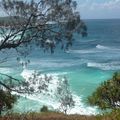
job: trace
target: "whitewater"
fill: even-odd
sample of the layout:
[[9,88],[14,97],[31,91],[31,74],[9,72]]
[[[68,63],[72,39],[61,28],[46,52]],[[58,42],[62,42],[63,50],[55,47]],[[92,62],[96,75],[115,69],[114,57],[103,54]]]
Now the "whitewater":
[[[87,101],[87,97],[90,96],[101,83],[102,82],[111,78],[113,73],[120,70],[120,34],[119,36],[120,28],[120,19],[114,20],[85,20],[88,27],[88,37],[84,38],[83,39],[80,35],[74,34],[75,40],[73,45],[68,51],[64,52],[60,48],[56,48],[55,53],[51,55],[50,53],[45,53],[39,48],[35,48],[28,56],[25,60],[21,59],[19,62],[15,59],[19,56],[14,50],[5,51],[6,54],[0,53],[1,59],[7,56],[9,59],[8,61],[0,65],[0,72],[9,74],[20,79],[28,80],[28,79],[32,74],[35,71],[41,72],[41,75],[38,77],[44,77],[44,74],[46,74],[53,77],[52,82],[48,85],[49,87],[48,91],[41,94],[36,94],[32,95],[22,94],[18,101],[14,106],[13,111],[17,112],[21,112],[40,111],[40,108],[44,105],[48,106],[50,110],[51,109],[58,110],[60,105],[55,96],[55,92],[58,84],[59,78],[60,77],[66,76],[68,80],[70,85],[70,89],[74,98],[75,103],[75,107],[69,110],[67,114],[80,114],[84,115],[99,114],[99,109],[95,106],[90,106]],[[25,63],[28,59],[31,62],[27,66],[21,67],[21,61]],[[37,88],[37,84],[31,84],[32,87]],[[13,93],[16,94],[18,93]]]

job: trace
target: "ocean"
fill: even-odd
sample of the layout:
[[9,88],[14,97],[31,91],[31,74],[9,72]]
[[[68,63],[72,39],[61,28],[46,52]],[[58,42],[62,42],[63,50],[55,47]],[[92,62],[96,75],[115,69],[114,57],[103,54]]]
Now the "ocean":
[[[56,88],[57,82],[59,78],[58,77],[66,76],[68,80],[70,85],[70,89],[74,97],[75,102],[75,107],[69,110],[69,114],[86,114],[84,115],[97,114],[99,111],[96,106],[90,106],[87,102],[87,97],[91,95],[94,90],[104,81],[109,79],[112,77],[113,73],[120,70],[120,19],[102,19],[98,20],[84,20],[88,28],[88,36],[83,39],[80,35],[74,34],[75,40],[72,47],[68,51],[64,52],[58,47],[56,49],[54,54],[44,53],[41,49],[37,48],[30,52],[30,53],[26,59],[30,59],[30,63],[27,66],[22,68],[20,64],[16,60],[16,56],[19,56],[18,53],[11,52],[10,50],[4,50],[4,52],[0,54],[1,58],[7,56],[9,59],[5,62],[1,64],[0,68],[0,72],[8,74],[18,78],[22,78],[22,77],[26,79],[30,76],[32,72],[36,71],[40,71],[42,74],[46,74],[54,76],[53,85],[51,89],[55,92]],[[17,112],[40,111],[40,109],[44,104],[50,108],[59,109],[59,103],[55,98],[54,94],[50,93],[51,97],[46,94],[25,95],[21,95],[17,102],[14,106],[13,110]]]

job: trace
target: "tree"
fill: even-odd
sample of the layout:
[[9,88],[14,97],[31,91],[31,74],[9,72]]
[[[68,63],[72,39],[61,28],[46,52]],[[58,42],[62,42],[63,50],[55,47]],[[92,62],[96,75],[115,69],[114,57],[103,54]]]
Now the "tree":
[[43,106],[40,110],[42,112],[48,112],[49,111],[47,106]]
[[15,95],[12,95],[10,91],[6,90],[1,90],[0,88],[0,114],[1,116],[1,112],[12,108],[14,103],[15,103],[17,99]]
[[0,50],[8,48],[8,49],[12,48],[16,48],[19,46],[24,46],[22,45],[29,46],[29,47],[33,45],[30,44],[36,43],[36,44],[44,49],[44,51],[49,50],[53,53],[56,45],[59,43],[61,44],[61,48],[65,49],[69,49],[67,48],[72,45],[73,37],[73,33],[76,32],[82,34],[82,36],[86,36],[87,34],[87,28],[83,21],[80,19],[80,15],[79,14],[76,10],[76,2],[71,0],[41,0],[35,1],[37,0],[31,0],[31,2],[12,0],[3,0],[1,5],[3,9],[10,18],[7,21],[5,25],[10,29],[8,30],[1,26],[1,31],[0,33],[3,38],[0,43]]
[[[87,35],[87,28],[84,22],[80,19],[80,15],[79,14],[76,10],[76,2],[72,0],[32,0],[29,2],[22,0],[21,1],[15,0],[2,0],[1,5],[2,9],[6,12],[7,17],[4,20],[4,25],[0,26],[0,38],[1,36],[0,45],[0,52],[5,49],[15,49],[21,55],[25,57],[28,55],[30,50],[36,45],[44,49],[44,51],[49,51],[49,49],[51,53],[53,53],[55,48],[58,44],[62,46],[60,47],[65,50],[69,48],[72,44],[73,39],[74,37],[74,33],[76,32],[82,35],[83,37]],[[8,76],[12,79],[13,77]],[[19,58],[16,60],[20,60]]]
[[120,73],[116,73],[118,72],[114,73],[113,78],[102,83],[100,87],[98,87],[94,93],[88,98],[90,104],[92,105],[96,105],[100,107],[102,109],[108,109],[106,108],[110,109],[109,108],[113,109],[120,108]]
[[60,108],[66,115],[68,111],[69,110],[75,106],[75,101],[73,99],[72,93],[70,92],[69,85],[68,81],[66,77],[63,78],[63,79],[59,81],[59,84],[57,90],[57,97],[60,103]]
[[2,9],[6,12],[7,17],[4,20],[4,22],[2,26],[0,26],[0,38],[1,36],[0,45],[0,52],[5,49],[10,49],[10,48],[14,49],[23,56],[26,57],[29,53],[30,50],[36,45],[44,49],[44,51],[49,51],[53,54],[54,50],[58,44],[60,45],[63,50],[68,49],[72,44],[72,42],[74,38],[74,33],[76,32],[82,35],[83,37],[87,35],[87,28],[84,22],[80,19],[80,15],[79,14],[76,10],[76,2],[72,0],[32,0],[28,2],[24,0],[19,1],[17,0],[2,0],[1,5]]
[[[75,32],[82,35],[83,37],[87,35],[87,28],[84,22],[80,19],[80,15],[79,14],[76,10],[76,2],[72,0],[32,0],[28,2],[24,0],[19,1],[17,0],[2,0],[1,5],[2,9],[5,11],[7,16],[6,19],[2,25],[0,25],[0,38],[1,36],[0,45],[0,52],[5,49],[15,49],[21,55],[25,57],[27,56],[30,50],[34,48],[33,46],[35,45],[41,48],[45,51],[49,51],[53,53],[57,45],[60,45],[61,49],[67,50],[72,44]],[[3,74],[2,74],[9,78],[10,84],[8,84],[4,83],[6,82],[0,81],[0,85],[11,91],[13,91],[21,93],[35,93],[34,89],[30,86],[29,82],[22,81],[22,82],[10,76]],[[22,85],[21,87],[14,87],[16,86],[16,82]],[[44,89],[40,85],[39,89]],[[12,84],[14,83],[15,85]]]

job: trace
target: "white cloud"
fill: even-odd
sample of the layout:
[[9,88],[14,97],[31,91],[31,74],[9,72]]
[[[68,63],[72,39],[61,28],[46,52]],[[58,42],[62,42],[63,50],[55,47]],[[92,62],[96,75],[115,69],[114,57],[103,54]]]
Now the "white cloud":
[[111,0],[107,2],[106,2],[99,4],[101,3],[92,3],[91,8],[94,9],[120,9],[120,0]]
[[89,9],[93,10],[96,9],[94,10],[99,9],[120,9],[120,0],[111,0],[99,3],[91,0],[85,0],[83,4],[78,4],[79,8],[91,8]]
[[120,15],[118,11],[120,11],[120,0],[104,0],[104,2],[102,2],[103,0],[100,1],[96,0],[84,0],[84,2],[81,0],[83,2],[80,2],[80,0],[79,1],[77,0],[78,2],[78,10],[80,10],[80,12],[83,18],[120,18]]

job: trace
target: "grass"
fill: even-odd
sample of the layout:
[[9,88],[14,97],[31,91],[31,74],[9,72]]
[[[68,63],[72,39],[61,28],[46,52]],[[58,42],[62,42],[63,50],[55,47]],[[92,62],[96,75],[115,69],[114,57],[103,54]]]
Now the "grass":
[[90,116],[74,115],[66,115],[61,113],[51,112],[47,112],[37,113],[35,112],[23,114],[13,113],[15,114],[9,114],[5,116],[1,117],[0,116],[0,120],[120,120],[120,110],[116,110],[116,111],[111,112],[113,113],[108,113],[107,115],[107,113],[104,115]]

